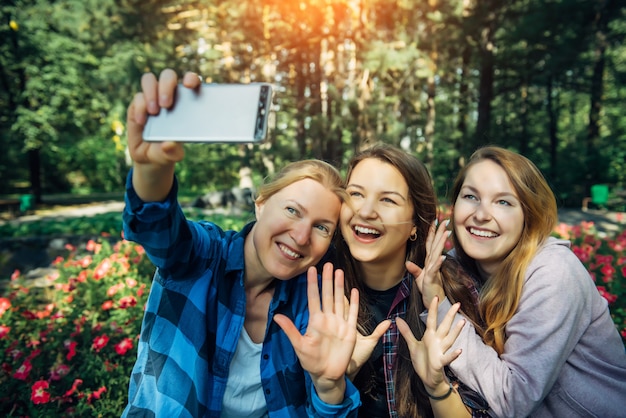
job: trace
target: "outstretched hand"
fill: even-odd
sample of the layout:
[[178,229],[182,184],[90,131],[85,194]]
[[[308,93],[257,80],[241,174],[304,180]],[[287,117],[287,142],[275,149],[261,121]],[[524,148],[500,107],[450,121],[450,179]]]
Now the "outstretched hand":
[[452,327],[454,318],[460,307],[460,303],[455,303],[450,309],[439,326],[437,328],[437,307],[438,301],[436,297],[431,300],[426,323],[427,327],[421,341],[416,339],[408,325],[404,320],[398,317],[397,322],[398,329],[406,341],[409,349],[414,369],[424,384],[428,392],[432,394],[441,393],[441,387],[448,385],[444,372],[444,368],[457,358],[461,353],[461,348],[448,353],[448,351],[459,335],[465,323],[465,320],[458,321],[456,325]]
[[380,322],[371,334],[367,336],[363,335],[359,332],[357,332],[357,339],[355,348],[346,373],[351,380],[354,379],[365,362],[370,358],[375,347],[380,339],[390,326],[392,322],[389,320],[385,320]]
[[409,261],[406,262],[406,269],[415,277],[418,288],[422,294],[424,306],[431,306],[431,301],[435,297],[442,301],[445,297],[440,270],[442,264],[445,257],[442,253],[444,249],[446,241],[450,233],[447,229],[448,222],[444,222],[437,228],[435,222],[430,227],[426,242],[426,255],[424,268],[421,268],[414,263]]
[[333,267],[332,263],[326,263],[323,268],[322,277],[322,288],[321,303],[318,285],[317,272],[316,267],[310,267],[307,273],[307,282],[309,317],[308,328],[302,336],[290,319],[284,315],[280,314],[275,315],[274,319],[286,334],[293,346],[303,368],[309,372],[318,395],[322,401],[331,404],[338,404],[343,401],[345,390],[345,375],[355,347],[357,336],[356,326],[357,322],[359,301],[358,290],[352,289],[351,294],[348,315],[344,316],[344,278],[342,270],[335,270],[333,284]]

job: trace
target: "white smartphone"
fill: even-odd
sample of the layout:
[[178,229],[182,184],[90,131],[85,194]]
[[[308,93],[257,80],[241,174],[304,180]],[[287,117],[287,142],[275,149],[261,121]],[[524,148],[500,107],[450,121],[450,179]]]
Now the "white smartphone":
[[270,83],[230,84],[204,83],[197,89],[190,89],[178,84],[173,105],[170,109],[161,109],[158,115],[150,115],[144,128],[143,137],[146,141],[209,142],[226,143],[241,143],[262,142],[266,137],[268,130],[268,119],[271,108],[273,88]]

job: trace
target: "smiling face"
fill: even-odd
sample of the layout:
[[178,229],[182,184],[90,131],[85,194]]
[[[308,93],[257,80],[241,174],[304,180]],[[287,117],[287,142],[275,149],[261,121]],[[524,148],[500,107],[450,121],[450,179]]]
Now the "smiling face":
[[453,217],[456,238],[466,254],[475,260],[482,271],[488,275],[492,274],[503,259],[507,256],[520,240],[524,226],[524,215],[520,201],[516,192],[503,168],[493,161],[486,159],[473,165],[467,172],[459,193],[454,204]]
[[273,278],[287,280],[305,271],[310,266],[319,262],[328,249],[337,223],[342,202],[337,195],[317,181],[307,178],[293,183],[272,195],[266,200],[256,205],[256,213],[257,221],[250,235],[246,240],[246,275],[253,280],[265,280]]
[[358,163],[353,169],[347,183],[346,189],[351,203],[342,205],[340,220],[341,232],[352,256],[361,263],[374,263],[380,265],[389,265],[390,269],[397,270],[399,265],[403,271],[408,238],[417,230],[412,220],[413,206],[410,200],[407,183],[398,169],[392,165],[375,158],[367,158]]

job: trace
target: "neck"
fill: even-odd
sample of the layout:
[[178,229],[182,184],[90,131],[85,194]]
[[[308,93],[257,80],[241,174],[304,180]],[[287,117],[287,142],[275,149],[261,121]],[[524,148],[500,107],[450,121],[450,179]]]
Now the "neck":
[[360,267],[363,281],[370,289],[382,291],[387,290],[395,286],[402,281],[406,270],[404,264],[391,266],[387,263],[376,264],[372,263],[360,263]]

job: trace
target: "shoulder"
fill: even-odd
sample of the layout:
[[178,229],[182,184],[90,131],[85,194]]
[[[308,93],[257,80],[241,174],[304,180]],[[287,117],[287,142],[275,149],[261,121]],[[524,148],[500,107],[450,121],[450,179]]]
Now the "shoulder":
[[553,237],[549,237],[539,250],[527,268],[525,286],[536,288],[550,287],[558,290],[561,295],[569,294],[584,293],[589,288],[593,287],[593,282],[589,273],[586,268],[571,249],[571,245],[569,241],[558,239]]

